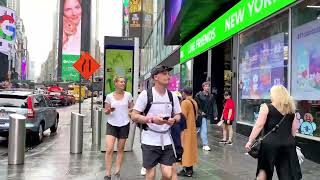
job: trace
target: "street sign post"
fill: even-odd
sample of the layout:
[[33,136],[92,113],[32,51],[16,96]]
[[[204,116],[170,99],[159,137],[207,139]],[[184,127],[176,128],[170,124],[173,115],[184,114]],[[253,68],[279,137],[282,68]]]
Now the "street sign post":
[[[87,52],[82,52],[82,53],[79,59],[73,65],[74,68],[79,71],[80,75],[84,78],[88,80],[90,77],[91,75],[93,80],[93,73],[97,70],[98,70],[100,66],[92,56]],[[81,93],[81,78],[80,76],[79,91],[80,91],[79,96],[79,113],[81,113],[81,98],[82,100]],[[91,123],[93,119],[93,95],[91,98]]]

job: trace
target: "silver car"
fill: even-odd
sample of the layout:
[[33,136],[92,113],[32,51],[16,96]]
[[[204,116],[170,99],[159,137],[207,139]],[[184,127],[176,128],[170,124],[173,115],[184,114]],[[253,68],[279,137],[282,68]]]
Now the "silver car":
[[26,118],[26,125],[27,139],[34,143],[40,143],[43,138],[43,132],[50,128],[52,134],[57,131],[59,120],[59,115],[55,107],[53,107],[49,99],[41,94],[35,94],[31,91],[4,90],[6,91],[0,91],[0,136],[8,137],[9,125],[9,115],[13,113],[23,114]]

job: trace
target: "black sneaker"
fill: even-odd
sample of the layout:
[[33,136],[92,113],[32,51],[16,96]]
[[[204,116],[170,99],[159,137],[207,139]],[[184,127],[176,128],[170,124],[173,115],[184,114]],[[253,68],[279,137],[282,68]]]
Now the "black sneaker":
[[184,169],[179,172],[178,173],[177,175],[180,176],[186,176],[186,171]]
[[228,142],[224,140],[220,140],[219,143],[223,143],[224,144]]
[[111,180],[111,176],[104,176],[104,180]]
[[233,145],[233,142],[231,141],[227,141],[226,144],[229,145]]

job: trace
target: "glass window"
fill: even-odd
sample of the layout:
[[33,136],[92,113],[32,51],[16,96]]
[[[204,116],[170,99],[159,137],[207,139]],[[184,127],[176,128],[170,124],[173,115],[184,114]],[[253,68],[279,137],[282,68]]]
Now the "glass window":
[[292,83],[291,93],[297,102],[297,107],[300,117],[300,126],[299,131],[301,134],[320,137],[320,71],[320,10],[319,8],[320,4],[319,0],[310,0],[308,1],[304,1],[292,9],[292,78],[291,85]]
[[194,60],[190,60],[185,63],[181,64],[181,74],[180,78],[181,88],[184,88],[188,86],[188,87],[192,87],[192,61]]
[[288,23],[289,15],[287,11],[271,18],[244,32],[239,35],[239,103],[240,112],[239,115],[239,121],[246,122],[252,124],[254,124],[258,114],[260,105],[265,102],[269,102],[269,90],[273,85],[280,84],[287,86],[287,76],[288,54]]

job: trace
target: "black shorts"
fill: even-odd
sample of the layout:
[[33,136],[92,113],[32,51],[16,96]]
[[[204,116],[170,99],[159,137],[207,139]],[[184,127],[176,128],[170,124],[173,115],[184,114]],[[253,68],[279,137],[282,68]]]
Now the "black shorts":
[[168,145],[164,147],[164,149],[163,151],[161,146],[153,146],[142,144],[141,146],[142,150],[143,160],[143,167],[147,169],[150,169],[154,167],[158,164],[160,164],[168,166],[172,166],[176,161],[173,150],[172,145]]
[[232,125],[233,124],[233,120],[230,120],[230,123],[228,123],[228,120],[224,120],[224,124],[227,125]]
[[127,139],[129,134],[130,127],[130,123],[127,124],[127,125],[119,127],[118,126],[114,126],[108,123],[107,122],[106,129],[106,135],[110,135],[116,137],[118,139]]

